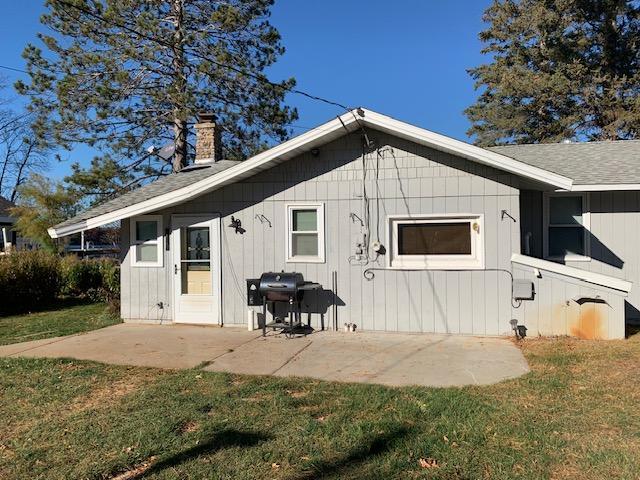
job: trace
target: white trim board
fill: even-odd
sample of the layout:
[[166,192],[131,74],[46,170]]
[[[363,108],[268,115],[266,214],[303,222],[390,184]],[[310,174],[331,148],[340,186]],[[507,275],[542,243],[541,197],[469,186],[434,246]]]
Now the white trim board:
[[537,269],[555,273],[580,280],[597,285],[624,292],[628,294],[633,286],[632,282],[602,274],[587,271],[546,260],[536,258],[514,253],[511,257],[511,262]]
[[184,187],[129,206],[63,227],[52,227],[47,230],[52,238],[61,237],[130,217],[154,211],[183,202],[195,197],[241,180],[326,143],[343,135],[345,131],[352,132],[364,127],[369,127],[432,148],[455,155],[561,189],[570,190],[572,186],[571,179],[513,159],[507,156],[478,147],[462,141],[429,131],[372,111],[363,109],[357,109],[348,112],[337,118],[216,174]]
[[573,185],[571,189],[572,192],[579,192],[602,191],[635,191],[640,190],[640,184],[583,184],[581,185]]

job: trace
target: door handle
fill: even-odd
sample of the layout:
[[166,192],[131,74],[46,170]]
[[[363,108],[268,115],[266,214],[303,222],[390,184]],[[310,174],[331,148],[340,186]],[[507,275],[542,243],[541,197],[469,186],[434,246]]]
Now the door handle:
[[174,264],[174,274],[176,274],[177,276],[178,270],[177,264]]

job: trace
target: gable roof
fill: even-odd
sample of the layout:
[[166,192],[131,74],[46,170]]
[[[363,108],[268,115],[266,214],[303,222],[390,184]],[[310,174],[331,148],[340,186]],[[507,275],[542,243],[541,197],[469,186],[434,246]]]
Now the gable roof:
[[[571,189],[572,180],[564,176],[467,143],[405,123],[369,110],[356,109],[246,160],[232,165],[217,163],[226,166],[222,170],[200,177],[196,172],[188,183],[177,179],[185,172],[172,175],[91,209],[67,221],[50,228],[48,233],[54,238],[67,235],[122,219],[150,212],[186,201],[195,197],[249,177],[342,136],[347,132],[353,132],[364,127],[370,127],[401,138],[546,184],[559,189]],[[157,182],[163,182],[159,187],[153,187]]]
[[620,140],[576,143],[533,144],[498,146],[487,149],[510,157],[521,162],[563,175],[573,179],[572,191],[603,189],[607,190],[624,189],[640,189],[640,140]]
[[[92,219],[118,211],[135,204],[149,200],[168,193],[174,192],[215,175],[241,162],[238,161],[222,160],[217,162],[205,165],[195,165],[180,172],[162,177],[153,182],[109,200],[85,211],[55,226],[56,230],[63,231],[69,228],[76,228],[76,225],[86,222],[90,223]],[[64,233],[60,236],[78,232]],[[94,227],[86,227],[85,229]]]

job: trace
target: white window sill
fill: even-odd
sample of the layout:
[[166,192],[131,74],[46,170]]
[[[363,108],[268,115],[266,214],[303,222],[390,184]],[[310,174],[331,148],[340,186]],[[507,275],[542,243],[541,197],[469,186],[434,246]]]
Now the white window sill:
[[139,262],[135,262],[137,263],[132,263],[131,266],[135,268],[160,268],[164,265],[163,264],[158,262],[151,263]]
[[288,258],[286,259],[286,263],[317,263],[315,264],[325,263],[325,259],[318,257],[306,257],[300,256],[298,257],[294,257]]
[[410,260],[404,260],[396,259],[391,261],[390,269],[394,269],[401,270],[405,269],[424,270],[483,270],[486,266],[480,261],[470,261],[467,259],[459,262],[448,260],[450,261],[443,262],[433,261],[429,262]]

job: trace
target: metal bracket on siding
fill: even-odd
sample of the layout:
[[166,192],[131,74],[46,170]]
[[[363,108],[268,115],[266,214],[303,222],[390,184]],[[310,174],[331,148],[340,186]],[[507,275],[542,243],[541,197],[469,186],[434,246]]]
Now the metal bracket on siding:
[[265,216],[262,214],[256,214],[255,217],[261,224],[264,224],[266,222],[271,229],[272,226],[271,221]]
[[518,222],[517,221],[514,217],[510,215],[506,209],[502,209],[504,210],[501,210],[501,220],[504,220],[505,216],[509,218],[514,222]]

